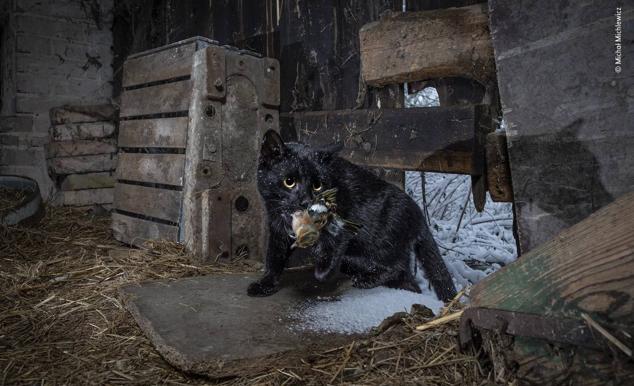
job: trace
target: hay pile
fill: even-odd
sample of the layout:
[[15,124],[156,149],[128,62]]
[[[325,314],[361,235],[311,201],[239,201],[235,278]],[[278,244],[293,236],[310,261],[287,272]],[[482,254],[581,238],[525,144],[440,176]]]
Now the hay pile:
[[[144,250],[133,250],[121,245],[110,236],[109,216],[95,216],[87,211],[64,208],[48,208],[46,216],[39,225],[31,228],[5,227],[0,229],[0,384],[121,384],[199,384],[212,382],[202,378],[181,373],[171,367],[160,357],[123,307],[117,295],[118,288],[124,284],[157,279],[171,279],[221,272],[244,272],[256,270],[254,266],[238,261],[228,264],[200,267],[192,264],[181,246],[164,243],[151,246]],[[425,321],[430,316],[420,312],[413,315],[400,315],[385,323],[375,336],[306,359],[295,367],[275,369],[253,378],[223,380],[221,384],[321,384],[332,383],[377,384],[478,384],[487,378],[472,356],[462,355],[456,349],[456,322],[423,332],[415,332],[413,326]]]

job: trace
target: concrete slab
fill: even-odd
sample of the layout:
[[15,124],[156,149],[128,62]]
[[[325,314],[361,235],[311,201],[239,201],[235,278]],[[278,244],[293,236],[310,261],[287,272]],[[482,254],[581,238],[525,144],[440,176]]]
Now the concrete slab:
[[287,271],[283,276],[282,289],[271,297],[255,298],[246,296],[246,287],[261,274],[230,274],[188,278],[172,281],[159,281],[124,287],[120,291],[127,308],[164,358],[172,365],[184,371],[205,375],[216,378],[253,374],[271,367],[282,367],[310,354],[324,349],[339,346],[356,338],[350,335],[324,334],[294,331],[292,315],[307,299],[337,296],[351,286],[343,278],[324,284],[315,281],[311,270]]

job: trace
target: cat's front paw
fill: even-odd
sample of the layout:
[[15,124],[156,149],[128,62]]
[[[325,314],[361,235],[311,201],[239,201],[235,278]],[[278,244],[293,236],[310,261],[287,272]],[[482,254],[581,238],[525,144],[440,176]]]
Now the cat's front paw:
[[279,290],[278,286],[268,281],[257,281],[250,284],[247,289],[247,295],[253,297],[264,297],[269,296],[275,293]]

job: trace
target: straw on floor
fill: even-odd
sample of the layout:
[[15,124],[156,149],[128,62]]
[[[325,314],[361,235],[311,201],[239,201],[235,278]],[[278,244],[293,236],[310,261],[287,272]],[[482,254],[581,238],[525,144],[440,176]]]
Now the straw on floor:
[[255,377],[213,380],[182,373],[165,362],[143,335],[118,298],[117,290],[121,285],[155,279],[170,279],[221,272],[245,272],[257,269],[257,264],[241,261],[205,266],[193,265],[181,245],[169,243],[158,243],[141,250],[128,248],[112,238],[109,228],[109,216],[96,216],[85,210],[62,208],[48,208],[46,216],[39,225],[32,227],[2,227],[0,233],[0,384],[228,384],[439,384],[479,384],[488,379],[488,371],[481,369],[474,356],[462,354],[456,348],[457,320],[420,332],[415,327],[430,320],[431,316],[424,310],[410,314],[403,313],[390,318],[370,337],[305,358],[294,367],[274,368]]

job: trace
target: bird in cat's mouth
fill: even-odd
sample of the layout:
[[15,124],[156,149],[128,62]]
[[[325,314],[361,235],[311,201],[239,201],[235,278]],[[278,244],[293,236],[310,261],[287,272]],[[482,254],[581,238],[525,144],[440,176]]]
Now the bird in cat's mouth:
[[312,204],[306,209],[297,211],[292,214],[292,219],[291,224],[293,233],[290,235],[295,241],[290,248],[307,248],[315,244],[318,240],[321,232],[324,227],[329,224],[333,224],[334,226],[356,234],[361,227],[361,225],[349,220],[344,219],[336,213],[336,197],[337,189],[333,188],[324,191],[316,196]]

